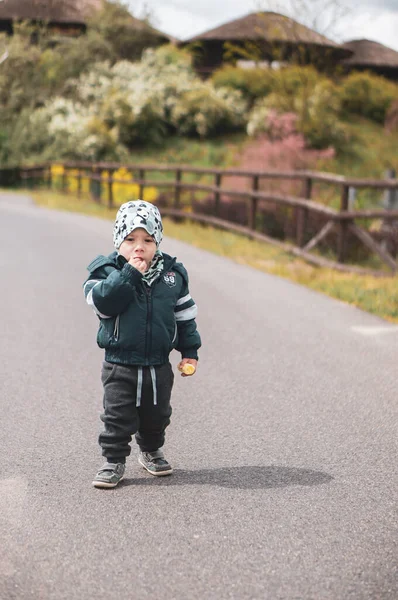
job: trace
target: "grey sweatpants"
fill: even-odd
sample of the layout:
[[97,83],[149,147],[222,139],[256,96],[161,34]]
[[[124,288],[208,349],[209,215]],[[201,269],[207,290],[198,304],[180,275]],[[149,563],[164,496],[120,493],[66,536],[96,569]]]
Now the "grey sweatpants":
[[134,434],[141,451],[151,452],[163,446],[165,439],[165,429],[169,424],[172,411],[170,401],[174,377],[173,371],[170,363],[154,367],[147,367],[127,366],[111,363],[104,361],[102,369],[102,381],[104,389],[104,396],[103,401],[104,411],[101,417],[105,427],[99,438],[99,443],[102,448],[102,455],[108,458],[128,457],[131,451],[130,442]]

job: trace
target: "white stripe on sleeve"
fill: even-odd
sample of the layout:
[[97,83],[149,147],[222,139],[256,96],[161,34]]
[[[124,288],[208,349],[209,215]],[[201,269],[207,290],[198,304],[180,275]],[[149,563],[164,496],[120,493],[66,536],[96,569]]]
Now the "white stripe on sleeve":
[[[105,315],[100,312],[96,307],[93,300],[93,290],[95,286],[95,284],[93,287],[88,294],[86,298],[87,304],[92,307],[98,316],[105,319],[111,318],[111,316]],[[99,281],[96,285],[98,285]]]
[[176,321],[185,321],[190,320],[196,318],[197,314],[197,308],[196,304],[184,310],[177,312],[175,312]]
[[84,285],[83,290],[85,294],[86,292],[86,290],[87,286],[91,284],[92,288],[93,287],[101,280],[88,280]]
[[191,300],[191,296],[192,295],[188,294],[187,295],[181,298],[177,301],[176,306],[177,306],[181,305],[190,300]]

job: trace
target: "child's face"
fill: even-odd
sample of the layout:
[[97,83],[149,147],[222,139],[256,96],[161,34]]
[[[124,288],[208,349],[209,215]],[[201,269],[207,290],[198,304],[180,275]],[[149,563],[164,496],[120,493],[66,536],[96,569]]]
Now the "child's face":
[[138,258],[146,262],[146,267],[148,268],[156,252],[156,243],[150,234],[143,228],[137,228],[132,231],[124,240],[119,248],[119,253],[128,261],[133,258]]

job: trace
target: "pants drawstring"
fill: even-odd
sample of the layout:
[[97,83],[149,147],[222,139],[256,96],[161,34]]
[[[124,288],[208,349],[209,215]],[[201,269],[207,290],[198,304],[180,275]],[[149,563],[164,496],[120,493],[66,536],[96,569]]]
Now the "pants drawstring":
[[154,367],[152,365],[150,368],[152,382],[153,392],[153,403],[156,407],[157,403],[157,396],[156,377],[156,372]]
[[142,367],[138,367],[137,389],[137,393],[136,406],[139,407],[141,406],[142,386],[143,380],[143,371]]
[[[143,381],[143,368],[138,366],[137,389],[136,406],[139,407],[141,406],[142,389]],[[156,377],[156,373],[155,368],[151,365],[150,370],[153,393],[153,403],[156,407],[157,403],[157,392]]]

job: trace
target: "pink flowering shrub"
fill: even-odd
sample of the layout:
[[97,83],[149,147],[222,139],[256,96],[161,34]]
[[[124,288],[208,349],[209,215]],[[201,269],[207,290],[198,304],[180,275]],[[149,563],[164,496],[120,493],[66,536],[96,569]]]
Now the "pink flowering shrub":
[[252,142],[244,152],[252,156],[246,160],[252,166],[251,168],[260,170],[275,169],[283,170],[290,169],[294,170],[308,168],[310,164],[319,159],[326,159],[335,157],[335,150],[332,146],[319,150],[315,150],[308,147],[308,143],[304,135],[298,128],[300,122],[297,114],[291,112],[279,114],[275,109],[268,109],[265,115],[263,123],[263,133],[257,136],[256,142]]
[[273,93],[256,103],[249,116],[247,132],[252,138],[266,133],[271,141],[285,139],[297,133],[303,134],[307,147],[322,150],[332,147],[338,152],[344,151],[349,140],[347,127],[342,123],[340,118],[341,102],[336,89],[332,82],[323,79],[316,83],[314,82],[298,89],[295,93],[286,90]]
[[[236,163],[239,169],[257,171],[292,171],[304,169],[316,170],[318,161],[322,159],[323,161],[334,158],[335,150],[331,147],[321,150],[310,149],[302,133],[297,131],[296,126],[298,119],[297,115],[290,113],[281,116],[275,111],[270,111],[267,123],[268,131],[245,143],[240,153],[236,158]],[[268,235],[282,239],[288,238],[294,233],[296,214],[291,208],[279,205],[271,201],[259,201],[256,228]],[[250,203],[245,199],[238,199],[234,196],[222,195],[222,200],[219,210],[219,217],[243,225],[248,225]],[[302,196],[302,182],[292,180],[260,178],[260,191],[268,192],[280,195]],[[223,177],[222,185],[226,189],[238,191],[250,189],[252,183],[250,179],[231,175]],[[194,202],[195,213],[214,214],[214,199],[212,194],[208,199]],[[315,223],[314,234],[321,225]],[[310,231],[312,226],[308,225]]]
[[[331,147],[321,150],[308,149],[304,135],[292,129],[284,138],[271,140],[268,134],[263,134],[245,144],[236,161],[240,168],[256,171],[275,171],[316,170],[319,161],[325,161],[333,159],[336,151]],[[302,182],[277,179],[260,179],[260,190],[281,194],[302,196]],[[231,176],[223,179],[223,185],[229,189],[247,189],[248,181],[243,178]],[[230,198],[231,202],[236,202],[236,199]],[[227,197],[224,202],[229,202]]]
[[293,136],[297,135],[297,125],[298,117],[295,113],[289,112],[280,114],[275,110],[270,109],[266,117],[266,121],[265,126],[268,136],[271,141],[288,139]]

